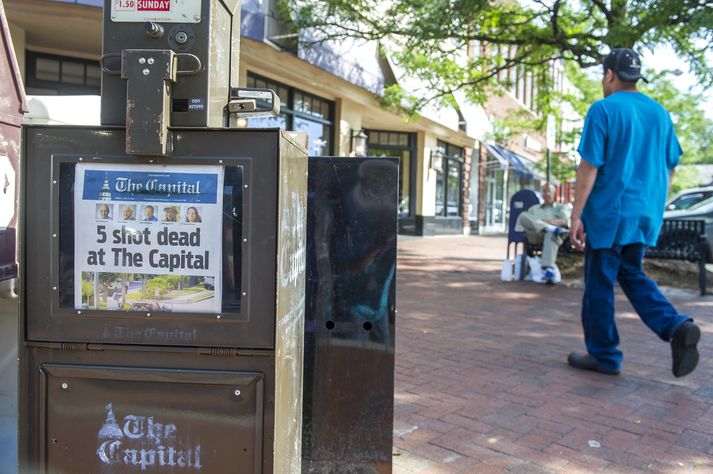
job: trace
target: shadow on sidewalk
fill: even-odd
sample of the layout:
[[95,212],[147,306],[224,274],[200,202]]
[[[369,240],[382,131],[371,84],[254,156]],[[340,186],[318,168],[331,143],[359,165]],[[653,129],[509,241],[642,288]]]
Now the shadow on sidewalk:
[[553,287],[527,282],[503,282],[499,279],[505,239],[478,236],[414,240],[399,243],[397,314],[394,472],[567,472],[636,472],[713,471],[713,384],[710,360],[705,357],[713,329],[707,318],[713,308],[713,298],[683,292],[670,297],[681,313],[691,314],[704,330],[699,368],[690,376],[676,380],[671,373],[670,348],[645,327],[621,293],[617,296],[617,321],[625,358],[622,375],[610,376],[578,371],[566,365],[566,355],[573,350],[584,350],[579,317],[581,290],[561,285]]

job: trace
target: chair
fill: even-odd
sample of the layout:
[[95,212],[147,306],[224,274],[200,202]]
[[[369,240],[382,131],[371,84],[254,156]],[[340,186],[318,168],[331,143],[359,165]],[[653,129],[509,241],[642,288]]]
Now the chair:
[[518,244],[522,244],[522,252],[520,255],[521,262],[519,279],[523,279],[525,275],[527,266],[525,265],[527,252],[527,242],[525,233],[523,229],[517,225],[517,221],[520,214],[536,204],[541,204],[542,200],[538,192],[528,189],[524,189],[515,193],[510,199],[508,225],[508,236],[507,259],[510,260],[510,250],[513,243],[514,244],[513,257],[514,261],[518,256]]

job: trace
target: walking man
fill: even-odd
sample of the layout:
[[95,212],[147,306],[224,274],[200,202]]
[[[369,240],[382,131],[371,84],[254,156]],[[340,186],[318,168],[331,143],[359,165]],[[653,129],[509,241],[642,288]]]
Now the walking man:
[[594,103],[588,111],[578,151],[582,159],[577,171],[574,205],[571,218],[570,237],[575,246],[585,251],[585,285],[581,315],[587,354],[571,353],[567,360],[572,367],[614,375],[620,372],[623,358],[614,317],[614,285],[617,281],[644,323],[664,341],[670,342],[673,362],[672,369],[676,377],[687,375],[695,369],[699,358],[697,347],[700,337],[700,330],[689,316],[680,315],[643,271],[643,259],[646,245],[655,246],[662,222],[665,201],[670,183],[682,152],[669,115],[663,106],[637,90],[637,80],[642,79],[640,58],[632,49],[616,47],[604,60],[603,90],[605,98]]

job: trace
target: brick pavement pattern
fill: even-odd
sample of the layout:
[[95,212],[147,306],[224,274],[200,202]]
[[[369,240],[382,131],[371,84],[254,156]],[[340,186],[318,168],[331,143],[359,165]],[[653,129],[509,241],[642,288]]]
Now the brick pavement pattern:
[[621,376],[609,376],[570,368],[565,361],[569,351],[584,350],[579,314],[582,291],[579,285],[544,286],[530,282],[500,282],[500,266],[507,246],[503,237],[459,236],[414,239],[399,241],[397,293],[394,446],[394,473],[501,473],[680,472],[713,473],[713,363],[706,357],[713,342],[711,316],[713,297],[678,291],[667,294],[681,313],[690,314],[702,328],[701,361],[693,374],[677,380],[671,373],[670,346],[644,326],[620,290],[617,295],[617,322],[625,358]]

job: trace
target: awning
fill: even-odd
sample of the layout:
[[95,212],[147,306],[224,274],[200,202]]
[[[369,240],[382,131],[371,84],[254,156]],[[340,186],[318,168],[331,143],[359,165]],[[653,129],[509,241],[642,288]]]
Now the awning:
[[299,35],[297,57],[333,75],[343,79],[376,95],[383,96],[386,79],[379,60],[379,44],[375,41],[369,41],[353,38],[349,38],[320,42],[318,37],[309,29],[301,29]]
[[496,150],[494,145],[485,144],[489,156],[493,158],[500,163],[503,170],[508,168],[510,165],[509,160],[498,151]]
[[[485,144],[488,152],[502,164],[507,166],[518,175],[524,178],[542,181],[546,181],[546,177],[536,169],[535,162],[504,147],[493,144]],[[556,185],[560,183],[557,180],[551,177],[550,181]]]
[[453,95],[457,103],[463,118],[466,124],[466,132],[468,136],[473,137],[481,142],[485,141],[487,136],[493,133],[493,125],[485,110],[481,104],[474,104],[467,99],[465,94],[461,91],[456,91]]

